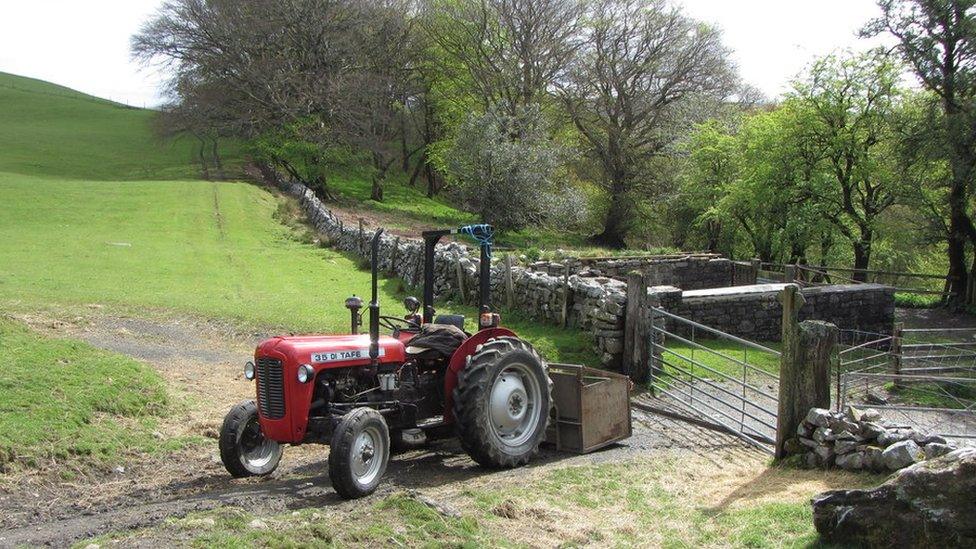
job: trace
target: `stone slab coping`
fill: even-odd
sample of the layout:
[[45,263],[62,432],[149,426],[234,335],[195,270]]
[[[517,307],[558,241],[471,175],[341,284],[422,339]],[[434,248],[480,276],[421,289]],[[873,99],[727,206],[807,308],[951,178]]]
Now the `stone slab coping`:
[[[778,293],[785,287],[785,283],[762,284],[706,289],[686,291],[682,292],[682,298],[695,298],[772,293]],[[805,288],[801,291],[805,294],[811,294],[845,292],[891,290],[888,286],[876,284],[850,284],[846,285],[834,285]]]

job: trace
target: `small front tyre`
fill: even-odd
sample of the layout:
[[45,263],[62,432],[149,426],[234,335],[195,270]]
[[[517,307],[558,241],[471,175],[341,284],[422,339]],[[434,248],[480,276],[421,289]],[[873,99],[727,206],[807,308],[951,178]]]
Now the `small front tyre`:
[[390,436],[388,427],[382,415],[374,409],[362,407],[353,410],[344,415],[334,431],[330,447],[329,462],[329,475],[335,490],[344,499],[360,498],[373,493],[377,488],[386,469],[390,454]]
[[235,477],[261,476],[270,474],[277,468],[282,456],[282,447],[278,442],[264,437],[260,426],[256,404],[252,399],[240,403],[232,408],[226,416],[221,429],[218,443],[222,462],[228,472]]

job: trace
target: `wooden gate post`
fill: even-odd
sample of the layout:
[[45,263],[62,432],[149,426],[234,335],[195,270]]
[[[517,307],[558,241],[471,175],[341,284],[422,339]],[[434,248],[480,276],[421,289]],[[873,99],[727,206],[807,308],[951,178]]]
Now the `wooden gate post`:
[[798,313],[805,300],[797,285],[791,284],[785,287],[779,297],[783,307],[782,324],[782,348],[779,387],[775,456],[778,460],[786,456],[786,441],[795,437],[797,428],[811,408],[828,408],[830,404],[830,369],[838,363],[837,347],[839,331],[835,325],[820,321],[798,322]]
[[366,256],[365,247],[364,220],[361,217],[358,222],[359,226],[359,234],[358,247],[360,256]]
[[394,241],[390,262],[389,269],[390,274],[397,277],[396,263],[398,256],[400,238],[397,236]]
[[459,260],[455,262],[456,269],[457,283],[458,287],[457,289],[459,300],[462,305],[466,304],[467,300],[465,282],[464,275],[464,271]]
[[647,285],[643,273],[635,271],[628,274],[627,283],[624,335],[624,350],[622,364],[623,373],[629,376],[635,383],[642,384],[648,382],[649,372],[649,364],[647,314]]
[[792,283],[796,281],[797,277],[797,269],[795,265],[784,265],[784,283]]

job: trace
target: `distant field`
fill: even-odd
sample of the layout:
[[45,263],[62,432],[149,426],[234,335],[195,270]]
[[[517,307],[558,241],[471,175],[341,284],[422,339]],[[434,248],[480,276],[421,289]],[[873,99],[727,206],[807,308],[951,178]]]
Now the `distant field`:
[[[42,81],[0,73],[0,171],[76,179],[117,180],[180,179],[199,177],[199,169],[195,162],[195,142],[191,138],[162,143],[151,132],[153,111],[132,108]],[[238,153],[230,149],[227,153],[230,164]]]

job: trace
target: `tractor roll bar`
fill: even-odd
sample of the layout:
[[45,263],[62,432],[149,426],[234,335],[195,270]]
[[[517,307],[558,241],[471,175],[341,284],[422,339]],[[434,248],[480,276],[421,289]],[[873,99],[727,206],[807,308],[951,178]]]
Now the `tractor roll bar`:
[[490,313],[490,266],[492,242],[494,231],[492,225],[482,224],[464,226],[457,229],[426,231],[422,233],[425,245],[424,256],[423,318],[423,323],[429,323],[433,321],[434,310],[433,305],[434,270],[435,247],[439,240],[444,236],[452,234],[463,234],[471,236],[480,246],[479,295],[479,313]]

